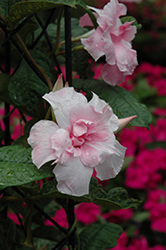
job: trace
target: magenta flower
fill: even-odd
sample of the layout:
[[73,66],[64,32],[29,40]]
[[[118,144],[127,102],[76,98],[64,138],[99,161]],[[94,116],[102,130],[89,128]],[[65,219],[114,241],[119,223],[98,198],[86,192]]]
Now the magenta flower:
[[121,4],[116,0],[112,0],[107,4],[105,5],[103,9],[99,9],[91,7],[88,7],[94,11],[97,18],[98,27],[91,36],[87,38],[81,39],[81,41],[85,48],[96,61],[101,57],[105,55],[106,63],[102,69],[101,74],[105,82],[113,86],[117,84],[121,83],[125,80],[125,76],[132,74],[134,70],[137,65],[137,58],[136,51],[132,49],[131,42],[134,39],[136,31],[136,27],[130,25],[134,22],[125,22],[123,25],[119,17],[126,15],[127,10],[125,5]]
[[[97,173],[97,177],[101,180],[109,179],[115,177],[120,171],[124,161],[124,157],[126,148],[121,145],[116,139],[114,133],[119,128],[119,122],[117,117],[113,112],[110,106],[106,102],[102,100],[95,94],[89,103],[85,96],[80,93],[78,93],[71,87],[67,87],[58,91],[43,95],[43,98],[51,104],[57,123],[47,120],[42,120],[35,124],[31,129],[28,143],[33,147],[32,156],[33,163],[39,168],[46,162],[53,160],[53,164],[57,163],[53,171],[58,182],[57,187],[60,192],[72,195],[79,196],[89,193],[89,184],[94,167]],[[134,115],[131,120],[136,117]]]
[[93,203],[80,203],[75,209],[75,213],[77,221],[79,221],[85,225],[88,225],[93,223],[97,221],[99,216],[101,215],[101,208],[100,206]]

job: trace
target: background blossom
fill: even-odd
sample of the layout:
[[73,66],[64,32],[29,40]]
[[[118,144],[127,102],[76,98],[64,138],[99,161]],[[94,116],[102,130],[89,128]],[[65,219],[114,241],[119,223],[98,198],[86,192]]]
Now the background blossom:
[[[103,9],[88,7],[94,11],[97,18],[98,27],[94,32],[89,38],[81,39],[81,41],[85,48],[96,61],[101,57],[105,55],[106,63],[103,67],[101,71],[101,75],[105,82],[113,86],[124,81],[126,76],[132,74],[134,70],[137,65],[137,60],[136,51],[132,49],[131,44],[136,32],[136,26],[131,26],[133,22],[125,22],[123,25],[119,17],[126,15],[126,9],[125,5],[121,4],[116,0],[112,0],[107,4],[105,5]],[[81,21],[81,25],[87,25],[87,21],[85,22]]]

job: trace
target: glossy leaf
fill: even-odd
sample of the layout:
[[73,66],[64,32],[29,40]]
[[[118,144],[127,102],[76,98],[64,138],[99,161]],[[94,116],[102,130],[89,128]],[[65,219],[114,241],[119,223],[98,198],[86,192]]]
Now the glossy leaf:
[[77,51],[73,52],[72,56],[73,62],[73,63],[72,67],[73,71],[77,72],[77,73],[81,79],[87,78],[87,76],[92,76],[92,77],[94,76],[94,72],[90,69],[89,64],[89,57],[88,53],[84,50],[82,51]]
[[90,226],[83,230],[80,234],[80,249],[83,250],[101,250],[110,249],[114,248],[117,244],[117,240],[120,236],[123,231],[121,227],[118,225],[112,223],[108,223],[106,224],[94,224]]
[[33,1],[26,1],[18,3],[12,6],[8,18],[7,16],[6,22],[8,26],[13,26],[17,24],[23,18],[36,13],[40,11],[56,8],[63,5],[67,5],[73,7],[75,6],[75,0],[49,0],[45,1],[35,0]]
[[[80,36],[88,32],[88,29],[79,26],[79,19],[75,18],[71,18],[71,35],[73,38],[76,37]],[[54,44],[56,43],[57,37],[56,38],[57,32],[57,24],[53,23],[50,23],[47,28],[47,32],[51,43]],[[60,33],[60,42],[65,41],[65,22],[64,18],[61,19],[60,28],[61,32]],[[41,30],[41,28],[40,28],[34,32],[34,38],[36,39],[39,34],[40,34]],[[43,36],[40,41],[44,42],[45,40]],[[74,45],[75,47],[75,43],[73,43]],[[64,48],[65,50],[65,47]]]
[[26,149],[21,146],[6,146],[0,148],[0,189],[11,186],[17,186],[25,184],[34,181],[53,176],[52,169],[51,165],[49,163],[44,166],[40,169],[38,170],[36,166],[32,163],[31,158],[31,148]]
[[4,18],[8,16],[10,11],[11,6],[15,4],[16,2],[20,2],[22,0],[1,0],[0,3],[0,15]]
[[93,177],[92,177],[90,185],[89,195],[86,195],[79,197],[63,194],[58,191],[56,187],[56,180],[45,183],[42,188],[41,193],[42,197],[50,198],[54,197],[59,198],[69,198],[73,199],[76,203],[87,202],[92,202],[98,205],[100,205],[106,207],[110,209],[115,210],[123,208],[137,208],[138,206],[141,202],[137,200],[133,199],[129,199],[127,191],[121,188],[116,188],[112,189],[107,192],[103,191],[102,185],[98,185],[97,180]]
[[[16,73],[12,76],[8,87],[9,93],[9,95],[14,105],[25,112],[29,115],[33,117],[40,117],[41,110],[38,107],[39,102],[44,94],[49,91],[49,90],[45,83],[42,82],[39,78],[29,66],[25,60],[23,60],[19,68]],[[36,62],[45,72],[48,76],[51,76],[49,72],[50,70],[50,65],[46,57],[45,58],[42,52],[38,53],[32,54],[34,55],[33,57]]]
[[98,24],[97,25],[96,19],[92,11],[88,8],[87,7],[85,3],[83,1],[79,0],[76,2],[76,6],[77,5],[83,8],[89,16],[94,26],[94,28],[97,28]]
[[139,102],[132,94],[123,88],[119,86],[117,86],[113,87],[100,80],[89,80],[75,79],[73,82],[73,86],[77,89],[85,91],[88,95],[88,97],[91,97],[91,93],[93,92],[97,94],[100,98],[106,101],[112,108],[114,112],[118,117],[119,119],[135,115],[138,117],[131,122],[130,121],[130,125],[134,126],[145,127],[149,128],[149,125],[151,122],[152,117],[150,113],[145,105],[140,103]]

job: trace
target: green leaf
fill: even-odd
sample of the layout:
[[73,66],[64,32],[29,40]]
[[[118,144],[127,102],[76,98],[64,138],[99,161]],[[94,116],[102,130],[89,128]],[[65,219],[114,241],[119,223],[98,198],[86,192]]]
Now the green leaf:
[[0,99],[5,102],[10,103],[11,103],[11,99],[10,99],[8,91],[8,87],[11,77],[11,75],[5,73],[1,73],[0,76]]
[[140,78],[142,79],[137,80],[137,84],[132,92],[136,98],[140,101],[145,99],[149,97],[153,97],[153,96],[157,95],[157,91],[156,88],[155,88],[151,86],[150,87],[146,79],[144,78]]
[[86,77],[90,74],[93,78],[93,71],[90,69],[89,64],[89,57],[88,53],[84,50],[80,51],[75,51],[72,55],[72,64],[73,62],[72,67],[73,71],[77,72],[80,78],[83,79],[88,78]]
[[[41,117],[41,111],[38,107],[39,101],[43,102],[41,98],[45,93],[49,91],[48,86],[41,80],[39,78],[29,66],[25,60],[22,60],[21,64],[18,70],[17,71],[11,78],[9,85],[8,84],[9,95],[14,105],[15,106],[23,111],[32,117]],[[43,52],[36,52],[33,57],[36,62],[45,72],[48,76],[50,75],[49,70],[50,72],[50,67],[49,63],[42,53]]]
[[13,145],[20,145],[24,147],[25,148],[30,148],[30,146],[27,141],[28,135],[29,137],[29,132],[31,128],[38,120],[34,118],[35,119],[32,119],[26,122],[25,127],[24,125],[23,135],[17,138],[13,143]]
[[123,88],[119,86],[112,87],[101,80],[94,80],[96,79],[90,80],[74,79],[73,81],[73,85],[76,89],[85,91],[88,95],[88,97],[91,97],[92,93],[92,92],[96,93],[99,97],[107,102],[112,108],[114,112],[118,117],[119,119],[135,115],[137,115],[137,118],[133,120],[130,124],[130,125],[134,126],[145,127],[149,128],[149,125],[151,122],[152,117],[150,113],[145,105],[140,103],[139,102],[132,94]]
[[89,194],[90,195],[85,195],[80,197],[74,196],[69,195],[60,193],[57,189],[56,186],[57,183],[56,180],[50,181],[44,184],[43,185],[41,191],[42,198],[46,197],[47,198],[51,198],[56,197],[57,199],[62,198],[64,198],[69,199],[67,198],[73,199],[76,203],[87,202],[89,203],[92,202],[98,205],[100,205],[108,208],[109,209],[115,210],[123,208],[134,208],[136,209],[141,202],[137,200],[133,199],[129,199],[127,191],[121,188],[116,188],[112,189],[107,192],[104,191],[102,185],[98,185],[97,181],[93,176],[90,183]]
[[57,242],[59,242],[64,236],[61,231],[57,228],[53,226],[41,226],[37,228],[32,231],[33,238],[34,237],[42,239],[45,239]]
[[122,23],[134,21],[135,22],[131,25],[135,25],[137,29],[141,29],[142,27],[142,26],[140,23],[139,25],[137,21],[134,17],[130,16],[124,16],[126,17],[122,17],[121,20]]
[[6,18],[9,14],[11,6],[15,4],[16,2],[20,2],[22,0],[1,0],[0,3],[0,15],[4,18]]
[[[80,36],[88,32],[88,29],[84,28],[79,26],[79,19],[75,18],[71,18],[71,36],[73,37],[71,38]],[[53,44],[55,44],[57,39],[56,34],[57,36],[57,24],[53,23],[50,23],[48,26],[47,31],[50,41]],[[60,42],[65,41],[65,22],[64,18],[61,19],[60,28]],[[42,30],[41,28],[40,28],[34,32],[35,38],[34,36],[35,40]],[[42,42],[45,41],[43,36],[41,39]]]
[[94,26],[95,29],[96,27],[97,29],[98,25],[96,21],[96,18],[91,10],[87,8],[86,4],[82,1],[80,0],[78,0],[76,3],[76,7],[77,5],[82,7],[86,12],[89,16]]
[[117,244],[117,240],[120,236],[123,231],[121,227],[118,225],[112,223],[108,223],[106,224],[93,224],[87,228],[83,230],[80,234],[80,249],[83,250],[101,250],[110,249],[114,248]]
[[36,13],[40,11],[56,8],[63,5],[67,5],[73,7],[75,6],[75,1],[77,0],[47,0],[45,1],[35,0],[33,1],[28,1],[17,3],[11,7],[11,9],[9,15],[6,19],[6,24],[9,26],[13,26],[15,25],[23,18]]
[[38,170],[36,166],[32,163],[31,158],[31,148],[27,149],[22,147],[23,146],[7,146],[0,148],[0,189],[11,186],[17,186],[22,185],[27,183],[45,178],[54,176],[52,172],[52,168],[49,163],[45,165],[40,169]]

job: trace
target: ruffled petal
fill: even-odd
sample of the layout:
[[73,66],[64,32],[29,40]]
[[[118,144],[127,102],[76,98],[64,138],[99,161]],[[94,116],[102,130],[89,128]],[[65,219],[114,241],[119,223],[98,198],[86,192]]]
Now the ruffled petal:
[[55,153],[57,160],[55,161],[59,161],[61,163],[63,162],[64,166],[65,164],[69,164],[67,163],[72,160],[74,151],[72,144],[72,142],[69,136],[69,132],[64,129],[58,129],[50,138],[52,145],[52,149],[56,150],[55,151]]
[[93,27],[93,24],[88,14],[87,13],[81,17],[79,22],[79,26],[84,27],[86,26]]
[[112,41],[111,37],[109,33],[109,30],[108,30],[103,33],[104,49],[106,58],[106,62],[111,65],[114,65],[116,62],[114,47],[114,45]]
[[110,125],[113,132],[117,131],[117,130],[119,127],[119,121],[118,117],[114,114],[113,113],[110,119]]
[[114,20],[115,20],[121,16],[122,16],[126,15],[127,9],[127,7],[123,4],[118,2],[118,0],[112,0],[107,4],[105,5],[103,11],[104,9],[104,14],[107,15],[112,16]]
[[57,121],[59,126],[62,128],[66,128],[66,127],[70,126],[70,111],[74,108],[72,107],[81,103],[86,105],[87,101],[86,97],[82,94],[75,91],[73,87],[66,87],[56,92],[51,92],[48,94],[46,94],[42,97],[49,102],[52,107]]
[[119,27],[119,34],[118,34],[121,38],[122,40],[129,41],[129,42],[133,40],[135,36],[136,32],[137,31],[136,26],[132,26],[130,25],[134,22],[132,21],[130,22],[126,22]]
[[55,175],[58,182],[57,189],[62,193],[63,193],[75,196],[81,196],[89,193],[89,185],[91,177],[93,172],[93,168],[87,167],[83,165],[79,158],[80,157],[77,157],[72,159],[74,160],[67,165],[62,165],[58,163],[56,166],[53,171]]
[[[112,109],[105,101],[100,99],[95,93],[93,93],[93,97],[90,101],[89,104],[93,107],[96,112],[103,114],[101,117],[101,119],[102,125],[108,121],[109,119],[110,121],[110,125],[111,129],[113,132],[117,130],[119,126],[119,124],[118,117],[114,114]],[[98,119],[98,127],[100,123]],[[100,132],[102,132],[101,130],[100,128]],[[104,129],[105,128],[101,129],[104,130]]]
[[114,85],[119,84],[121,83],[125,80],[125,76],[123,72],[120,71],[117,65],[113,65],[105,64],[102,69],[101,71],[101,75],[104,81],[112,86],[116,86]]
[[137,60],[136,51],[132,49],[131,50],[131,45],[130,43],[123,40],[120,41],[122,42],[119,42],[115,43],[115,53],[118,67],[121,72],[124,72],[125,75],[131,75],[133,72],[138,63],[137,64]]
[[[81,150],[81,154],[80,158],[84,165],[92,167],[95,167],[101,163],[104,162],[107,157],[112,154],[116,151],[115,144],[115,137],[112,131],[110,129],[109,133],[103,132],[104,136],[103,135],[103,140],[97,141],[93,140],[85,143],[82,147]],[[101,133],[102,135],[102,132]]]
[[89,38],[85,39],[81,39],[81,41],[84,46],[84,47],[88,52],[95,60],[96,61],[105,54],[104,49],[104,41],[100,38],[102,38],[102,34],[103,32],[101,28],[99,26],[95,31]]
[[52,149],[51,141],[50,139],[52,134],[54,134],[59,128],[56,123],[55,123],[52,121],[42,120],[38,122],[31,128],[29,138],[27,139],[29,144],[30,144],[33,149],[32,152],[32,160],[35,165],[39,168],[45,163],[52,160],[55,160],[56,156],[55,155],[55,151],[56,150]]
[[121,145],[118,141],[115,141],[115,150],[110,156],[105,159],[105,161],[98,165],[95,169],[97,173],[97,177],[101,180],[106,180],[112,178],[114,178],[120,171],[123,165],[124,161],[124,157],[126,149],[126,148]]

